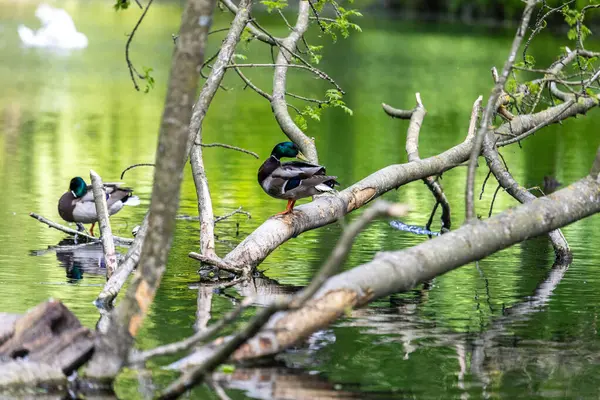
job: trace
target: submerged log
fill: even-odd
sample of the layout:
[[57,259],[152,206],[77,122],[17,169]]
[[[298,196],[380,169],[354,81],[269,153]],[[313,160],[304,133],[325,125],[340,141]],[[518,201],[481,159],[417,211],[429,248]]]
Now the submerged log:
[[53,386],[66,382],[66,377],[88,360],[93,352],[94,334],[80,323],[76,316],[67,309],[60,301],[50,300],[35,307],[22,316],[17,316],[13,314],[0,314],[0,372],[0,387],[19,385],[31,385],[36,386],[40,384]]

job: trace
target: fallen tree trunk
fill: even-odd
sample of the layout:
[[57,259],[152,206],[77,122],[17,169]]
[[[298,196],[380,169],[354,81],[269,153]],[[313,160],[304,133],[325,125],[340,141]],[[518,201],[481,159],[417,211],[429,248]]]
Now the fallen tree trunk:
[[60,301],[51,300],[37,306],[22,316],[13,314],[0,314],[0,388],[17,387],[26,385],[31,387],[41,385],[59,387],[66,384],[68,376],[91,357],[94,346],[94,334],[80,323],[76,316],[69,311]]
[[[303,339],[317,330],[329,325],[350,307],[358,307],[369,301],[394,293],[406,291],[423,282],[523,241],[561,227],[596,213],[600,212],[600,181],[589,176],[564,189],[504,212],[484,221],[476,220],[456,230],[411,248],[400,251],[381,252],[370,262],[334,276],[328,280],[306,305],[299,309],[275,314],[262,331],[237,350],[230,358],[239,361],[275,354]],[[211,343],[192,356],[198,362],[211,355],[217,346]],[[214,343],[223,343],[222,337]]]

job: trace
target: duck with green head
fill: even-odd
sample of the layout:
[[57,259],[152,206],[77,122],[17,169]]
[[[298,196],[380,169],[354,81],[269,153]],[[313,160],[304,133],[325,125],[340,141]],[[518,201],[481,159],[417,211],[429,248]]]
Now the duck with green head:
[[258,171],[258,182],[266,193],[275,198],[288,200],[286,210],[276,215],[292,213],[296,200],[326,192],[332,192],[335,185],[339,183],[334,179],[338,177],[326,175],[325,167],[300,161],[293,161],[281,163],[280,159],[285,157],[292,158],[296,157],[306,160],[295,143],[289,142],[281,142],[274,147],[269,158],[262,164]]
[[[87,185],[81,177],[76,177],[70,180],[69,191],[63,194],[59,200],[58,205],[58,210],[59,214],[66,222],[76,222],[80,228],[82,223],[92,223],[90,232],[93,236],[93,228],[98,219],[91,185]],[[131,188],[121,187],[119,183],[105,183],[104,187],[106,194],[106,199],[109,217],[122,209],[124,205],[135,206],[140,204],[139,197],[132,195],[133,191]]]

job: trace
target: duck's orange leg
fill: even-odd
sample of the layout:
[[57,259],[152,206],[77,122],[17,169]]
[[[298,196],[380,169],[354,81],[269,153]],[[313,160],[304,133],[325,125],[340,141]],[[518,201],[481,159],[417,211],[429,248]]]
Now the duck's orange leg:
[[275,214],[276,215],[286,215],[292,212],[293,212],[293,208],[296,201],[291,199],[289,200],[285,211]]
[[93,230],[95,225],[95,221],[94,223],[92,223],[90,230],[90,235],[93,236],[94,236]]

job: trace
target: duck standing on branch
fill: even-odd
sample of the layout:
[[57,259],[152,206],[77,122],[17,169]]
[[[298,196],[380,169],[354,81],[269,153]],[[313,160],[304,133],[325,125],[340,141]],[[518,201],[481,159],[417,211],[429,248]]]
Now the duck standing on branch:
[[284,157],[306,159],[293,142],[281,142],[274,147],[269,158],[262,164],[258,171],[258,182],[266,193],[275,198],[288,200],[286,210],[275,215],[282,215],[292,213],[296,200],[325,192],[333,192],[334,185],[339,184],[336,180],[337,176],[330,176],[326,175],[325,167],[300,161],[294,161],[281,163],[280,159]]
[[[69,191],[63,194],[58,203],[58,211],[61,218],[68,222],[76,222],[80,229],[83,223],[92,223],[90,231],[93,236],[93,228],[98,219],[91,185],[87,185],[81,177],[75,177],[70,182]],[[139,198],[133,195],[133,190],[130,188],[120,187],[119,183],[105,183],[104,188],[106,195],[106,199],[109,217],[122,209],[124,205],[135,206],[140,204]]]

